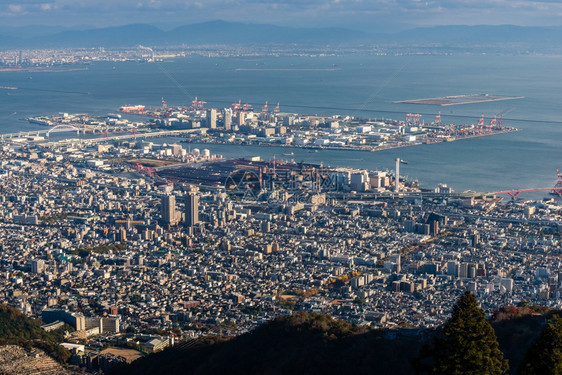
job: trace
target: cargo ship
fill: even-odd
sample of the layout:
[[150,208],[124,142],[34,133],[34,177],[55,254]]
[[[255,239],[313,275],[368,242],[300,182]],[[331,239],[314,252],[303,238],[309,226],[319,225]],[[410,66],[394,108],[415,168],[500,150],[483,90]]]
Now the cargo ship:
[[144,111],[145,107],[144,105],[126,105],[119,108],[119,111],[127,113],[140,113]]
[[36,124],[44,126],[53,126],[55,125],[54,122],[48,120],[44,118],[28,118],[30,119],[26,119],[31,123]]

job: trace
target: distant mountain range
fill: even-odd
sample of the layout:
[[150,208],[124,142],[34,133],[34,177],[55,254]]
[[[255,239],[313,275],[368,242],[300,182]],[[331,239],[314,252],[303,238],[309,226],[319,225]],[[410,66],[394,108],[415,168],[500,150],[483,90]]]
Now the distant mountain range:
[[0,48],[53,47],[123,47],[141,44],[148,45],[175,45],[234,44],[241,45],[264,44],[311,44],[344,43],[352,41],[369,40],[372,36],[363,32],[339,28],[293,28],[262,24],[249,24],[220,21],[208,22],[181,26],[169,31],[164,31],[156,27],[145,24],[134,24],[122,26],[82,30],[68,30],[22,38],[16,30],[10,30],[6,28],[0,28]]
[[216,44],[253,45],[283,44],[288,45],[311,45],[372,44],[396,46],[430,46],[460,48],[503,46],[517,45],[534,49],[544,48],[549,49],[562,47],[562,27],[526,27],[509,25],[491,26],[440,26],[416,28],[394,33],[371,33],[341,28],[295,28],[263,24],[250,24],[220,21],[207,22],[182,26],[166,31],[147,24],[135,24],[122,26],[81,30],[42,26],[13,28],[0,26],[0,48],[99,47],[123,47],[141,44],[152,46],[157,45],[195,45]]

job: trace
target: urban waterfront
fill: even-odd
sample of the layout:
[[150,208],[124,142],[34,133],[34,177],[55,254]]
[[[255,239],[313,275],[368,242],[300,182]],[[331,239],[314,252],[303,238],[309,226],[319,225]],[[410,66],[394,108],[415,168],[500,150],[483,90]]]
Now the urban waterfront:
[[[271,103],[280,102],[281,110],[287,112],[353,115],[368,118],[390,118],[402,120],[406,113],[422,113],[425,121],[430,123],[441,108],[443,122],[475,123],[483,112],[488,122],[493,115],[504,113],[504,124],[523,130],[516,133],[372,153],[359,153],[347,151],[320,151],[316,154],[296,149],[294,159],[344,166],[392,169],[394,157],[399,157],[410,162],[404,173],[430,188],[443,181],[457,190],[492,191],[514,188],[550,187],[556,182],[556,168],[560,166],[559,140],[562,133],[558,105],[562,100],[562,93],[555,83],[560,74],[557,68],[559,58],[534,56],[349,56],[345,57],[243,58],[186,58],[171,62],[149,63],[96,63],[88,66],[88,70],[45,73],[4,73],[0,75],[2,86],[18,87],[18,90],[0,90],[0,129],[3,133],[44,128],[19,120],[25,117],[60,112],[105,114],[116,111],[123,104],[159,105],[162,96],[172,105],[188,104],[196,94],[213,107],[226,107],[240,98],[258,107],[267,100]],[[520,100],[445,107],[392,103],[397,100],[481,92],[526,97]],[[281,157],[283,149],[278,150],[247,147],[208,145],[210,149],[231,156],[254,154]],[[328,68],[336,66],[334,70],[299,70],[295,68]],[[543,195],[530,194],[522,197],[538,199]],[[295,70],[266,69],[292,66]]]
[[562,369],[562,118],[562,1],[397,1],[137,0],[107,1],[29,0],[0,3],[0,374],[70,375],[241,374],[538,375]]
[[[171,347],[188,348],[204,336],[236,336],[264,328],[267,321],[319,313],[392,337],[398,332],[431,332],[447,323],[454,305],[461,295],[476,296],[483,316],[499,316],[507,310],[557,311],[561,308],[562,274],[560,270],[562,203],[547,191],[524,193],[513,200],[490,192],[526,188],[552,188],[561,195],[562,174],[557,176],[561,130],[557,110],[558,88],[548,85],[557,74],[551,65],[555,58],[519,57],[507,62],[500,56],[449,57],[448,65],[431,56],[306,57],[284,58],[199,58],[149,63],[92,63],[84,70],[1,73],[0,131],[3,135],[0,150],[0,302],[41,321],[36,328],[65,335],[57,342],[68,349],[66,363],[78,371],[117,368],[118,364]],[[512,96],[518,99],[443,107],[394,103],[398,100],[458,94],[462,92]],[[536,78],[524,63],[532,60],[544,67]],[[433,86],[426,74],[447,73]],[[17,357],[17,346],[6,351]],[[66,127],[65,133],[48,133]],[[489,194],[460,193],[466,190]]]

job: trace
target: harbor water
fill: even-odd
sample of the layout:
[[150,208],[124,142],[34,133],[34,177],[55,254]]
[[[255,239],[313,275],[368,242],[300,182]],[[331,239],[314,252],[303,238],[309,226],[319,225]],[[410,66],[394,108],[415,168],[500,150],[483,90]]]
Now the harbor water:
[[[171,105],[189,105],[195,96],[208,102],[207,107],[223,108],[240,99],[259,109],[267,100],[271,108],[279,102],[282,112],[329,115],[337,114],[376,119],[384,118],[403,119],[406,113],[421,113],[424,121],[431,122],[440,109],[442,122],[475,124],[483,113],[487,122],[496,114],[503,114],[504,125],[520,128],[520,132],[376,152],[336,151],[230,145],[198,145],[229,157],[257,155],[322,163],[333,166],[345,166],[374,169],[392,169],[396,157],[407,160],[401,174],[418,179],[423,187],[432,187],[443,181],[456,190],[491,191],[518,188],[543,188],[556,184],[556,168],[562,168],[562,119],[560,108],[562,101],[562,57],[469,55],[455,56],[387,56],[354,55],[338,57],[308,57],[220,58],[195,57],[155,63],[105,62],[88,65],[87,69],[55,72],[0,72],[0,86],[19,88],[15,90],[0,89],[0,133],[45,129],[22,119],[31,116],[55,114],[59,112],[105,114],[117,111],[124,104],[159,106],[162,96]],[[476,93],[525,97],[521,99],[441,107],[394,102],[403,100]],[[549,195],[543,192],[521,196],[536,199]],[[71,132],[57,136],[76,137]],[[292,157],[282,155],[294,151]]]

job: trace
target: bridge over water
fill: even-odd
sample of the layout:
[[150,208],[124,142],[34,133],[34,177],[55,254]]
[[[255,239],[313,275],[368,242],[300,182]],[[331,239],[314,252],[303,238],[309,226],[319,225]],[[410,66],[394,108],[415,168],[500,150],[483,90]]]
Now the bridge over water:
[[329,192],[330,196],[337,199],[352,200],[361,200],[397,198],[460,198],[487,197],[502,195],[509,195],[514,201],[521,193],[547,191],[562,198],[562,172],[557,170],[558,181],[554,187],[542,188],[519,189],[515,189],[491,192],[474,192],[470,191],[464,192],[442,193],[430,191],[414,192],[403,191],[401,192],[357,192],[353,193],[345,192]]
[[509,195],[513,200],[520,194],[526,192],[551,191],[550,192],[562,198],[562,172],[557,168],[557,176],[558,180],[555,186],[550,188],[541,188],[519,189],[515,189],[495,192],[489,194],[494,194],[498,195],[505,194]]
[[4,133],[0,134],[0,142],[19,138],[23,138],[44,136],[48,138],[50,137],[51,133],[74,132],[78,135],[81,134],[105,134],[106,136],[111,133],[136,132],[136,128],[128,126],[108,126],[98,125],[96,126],[80,124],[60,124],[43,130],[23,131],[11,133]]

